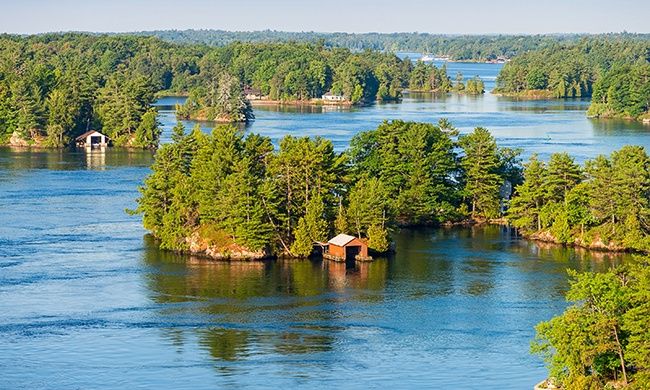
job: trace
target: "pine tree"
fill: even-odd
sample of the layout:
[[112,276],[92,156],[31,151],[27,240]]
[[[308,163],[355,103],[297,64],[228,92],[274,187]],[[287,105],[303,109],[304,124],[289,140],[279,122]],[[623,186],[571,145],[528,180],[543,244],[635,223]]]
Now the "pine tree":
[[524,175],[524,182],[515,189],[515,196],[512,198],[508,212],[508,216],[515,226],[527,230],[542,230],[540,213],[543,206],[546,201],[546,193],[544,183],[546,180],[547,170],[544,163],[534,154],[525,166]]
[[339,205],[336,219],[334,225],[335,229],[335,233],[348,233],[349,229],[346,212],[342,202],[342,197],[339,197]]
[[500,164],[496,142],[487,129],[478,126],[471,134],[460,136],[459,143],[465,154],[461,160],[461,165],[464,169],[466,177],[465,192],[470,201],[472,218],[492,218],[497,216],[499,212],[499,189],[503,182],[499,174]]
[[567,153],[556,153],[552,154],[548,164],[545,186],[548,192],[547,196],[549,200],[557,202],[565,202],[568,192],[576,185],[582,181],[582,170]]
[[390,249],[390,244],[388,236],[388,230],[384,227],[378,224],[374,224],[369,226],[367,231],[368,241],[368,248],[378,252],[386,252]]

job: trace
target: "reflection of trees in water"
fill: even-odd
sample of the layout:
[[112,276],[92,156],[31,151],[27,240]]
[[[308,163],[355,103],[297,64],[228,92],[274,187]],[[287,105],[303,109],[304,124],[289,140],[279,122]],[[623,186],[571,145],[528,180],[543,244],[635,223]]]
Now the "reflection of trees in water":
[[110,148],[103,151],[99,150],[93,150],[88,154],[85,149],[36,149],[4,147],[0,146],[0,168],[15,170],[38,169],[66,170],[93,169],[102,169],[107,166],[118,167],[149,167],[153,161],[153,153],[149,150]]
[[624,132],[633,135],[637,133],[643,134],[650,130],[650,126],[642,124],[642,122],[629,120],[610,118],[611,119],[601,118],[589,118],[589,121],[593,129],[595,134],[602,135],[619,135]]
[[322,261],[296,260],[280,260],[265,262],[219,262],[158,250],[152,237],[146,236],[144,263],[150,267],[145,281],[152,300],[165,306],[157,313],[166,320],[187,321],[195,325],[190,328],[166,328],[162,335],[181,351],[186,340],[193,339],[186,331],[198,337],[200,348],[207,350],[214,359],[225,362],[248,359],[250,349],[286,355],[324,352],[333,350],[337,334],[347,328],[341,324],[341,315],[336,297],[332,297],[329,293],[336,290],[334,281],[344,277],[347,290],[344,300],[365,299],[363,291],[384,289],[388,262],[384,258],[352,269],[329,268]]

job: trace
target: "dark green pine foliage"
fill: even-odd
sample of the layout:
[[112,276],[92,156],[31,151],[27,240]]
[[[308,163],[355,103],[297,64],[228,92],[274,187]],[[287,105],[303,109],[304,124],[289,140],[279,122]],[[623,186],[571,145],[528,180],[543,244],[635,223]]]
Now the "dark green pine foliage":
[[[166,144],[158,151],[151,175],[145,180],[137,211],[143,214],[144,225],[161,241],[161,248],[199,251],[209,249],[221,253],[255,251],[301,257],[310,255],[316,243],[325,241],[334,234],[349,233],[367,241],[371,250],[384,253],[390,249],[390,234],[396,225],[434,225],[463,218],[463,179],[474,176],[466,174],[455,152],[457,132],[448,121],[441,120],[438,125],[398,121],[384,123],[375,130],[358,134],[347,152],[336,153],[331,141],[318,138],[284,136],[276,150],[269,139],[255,134],[244,135],[242,131],[230,126],[218,126],[207,136],[197,126],[188,134],[180,123],[173,128],[171,144]],[[500,182],[519,173],[517,152],[509,149],[492,149],[489,160],[473,142],[462,141],[469,153],[462,162],[471,168],[469,161],[494,162],[494,173]],[[483,211],[488,189],[481,187],[474,194],[478,200],[477,214]],[[499,201],[499,186],[492,186],[491,200]]]
[[218,77],[218,82],[214,80],[207,87],[201,87],[193,88],[190,92],[188,98],[183,105],[177,105],[177,116],[181,118],[205,120],[221,122],[247,122],[254,119],[254,116],[251,104],[245,96],[241,82],[235,77],[227,73],[224,73]]
[[465,183],[464,194],[469,203],[472,218],[495,218],[499,216],[499,190],[505,179],[500,175],[501,163],[496,142],[487,129],[478,126],[471,134],[460,136],[459,143],[464,153],[461,159],[461,165],[464,171],[464,177]]
[[411,71],[409,81],[409,88],[411,91],[428,92],[433,92],[448,93],[452,88],[452,84],[447,72],[446,65],[444,65],[440,68],[438,68],[434,65],[418,61]]
[[413,122],[393,121],[384,123],[375,130],[357,134],[353,139],[348,153],[352,163],[355,180],[365,177],[378,177],[386,185],[387,191],[392,199],[392,207],[396,213],[395,218],[400,225],[436,224],[454,217],[458,196],[455,178],[458,173],[458,166],[451,133],[435,125]]
[[538,155],[533,155],[525,166],[523,174],[524,178],[523,183],[516,188],[517,194],[512,200],[508,212],[508,216],[515,226],[524,230],[541,230],[541,210],[546,201],[546,196],[547,192],[544,185],[546,181],[547,171],[546,165],[538,159]]
[[602,77],[598,79],[593,88],[593,99],[588,111],[588,115],[599,117],[619,117],[636,119],[645,118],[650,118],[650,61],[646,59],[639,59],[636,63],[622,65],[616,64],[606,71]]
[[649,228],[650,198],[650,160],[643,148],[638,146],[625,146],[620,150],[612,153],[610,157],[600,156],[585,163],[584,169],[579,166],[566,154],[554,154],[546,166],[533,155],[524,172],[525,181],[518,186],[509,211],[509,217],[513,224],[529,234],[549,233],[556,242],[589,246],[646,251],[650,250]]

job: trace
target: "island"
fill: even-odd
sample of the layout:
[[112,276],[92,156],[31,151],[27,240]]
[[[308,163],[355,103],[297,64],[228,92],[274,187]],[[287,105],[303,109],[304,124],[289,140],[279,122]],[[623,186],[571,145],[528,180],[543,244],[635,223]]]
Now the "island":
[[284,136],[276,150],[269,138],[243,132],[232,126],[217,126],[209,136],[196,127],[188,133],[180,123],[174,128],[173,143],[163,145],[157,152],[151,175],[145,180],[135,213],[142,213],[144,225],[158,241],[161,248],[200,255],[220,260],[256,260],[277,257],[308,257],[335,235],[344,234],[340,247],[355,239],[372,255],[391,251],[391,233],[395,228],[413,226],[438,226],[448,223],[485,222],[502,216],[502,187],[505,182],[518,183],[522,179],[517,151],[498,147],[488,130],[480,127],[461,137],[447,120],[441,120],[437,125],[402,121],[383,122],[377,129],[358,133],[344,152],[336,153],[330,140],[319,138]]
[[619,35],[586,38],[577,43],[541,48],[518,56],[504,66],[498,76],[495,94],[520,98],[591,98],[591,104],[587,114],[592,117],[607,118],[621,118],[646,122],[650,122],[650,59],[646,56],[650,47],[650,42],[641,35],[630,34],[626,39],[620,39]]

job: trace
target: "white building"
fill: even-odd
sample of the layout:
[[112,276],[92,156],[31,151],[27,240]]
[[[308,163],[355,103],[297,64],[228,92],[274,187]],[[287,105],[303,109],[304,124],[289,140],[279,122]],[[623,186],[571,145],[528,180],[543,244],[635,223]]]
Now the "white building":
[[103,148],[107,146],[110,139],[105,135],[94,130],[91,130],[84,133],[76,138],[76,146],[81,147],[91,148],[96,147]]
[[344,96],[342,95],[333,94],[332,92],[327,92],[326,94],[322,95],[322,100],[327,101],[344,101],[346,100]]

